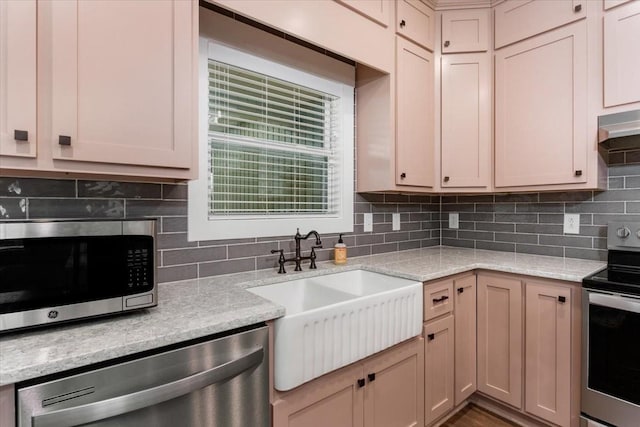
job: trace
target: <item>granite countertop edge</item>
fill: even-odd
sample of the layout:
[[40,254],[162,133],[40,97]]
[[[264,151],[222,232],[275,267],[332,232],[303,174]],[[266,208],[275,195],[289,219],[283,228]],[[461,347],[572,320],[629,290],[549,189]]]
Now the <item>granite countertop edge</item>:
[[280,275],[274,270],[263,270],[160,284],[159,289],[160,300],[158,307],[115,317],[45,329],[0,336],[0,386],[11,384],[169,345],[268,321],[285,315],[284,307],[250,293],[246,289],[295,279],[358,269],[362,269],[424,282],[474,270],[487,270],[581,283],[582,278],[606,266],[604,262],[438,246],[427,248],[353,258],[346,265],[337,266],[329,262],[318,263],[318,269]]

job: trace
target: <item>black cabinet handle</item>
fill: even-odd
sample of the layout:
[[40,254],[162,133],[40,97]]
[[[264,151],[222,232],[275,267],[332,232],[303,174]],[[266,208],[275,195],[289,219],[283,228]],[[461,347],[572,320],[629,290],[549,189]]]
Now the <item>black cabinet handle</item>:
[[445,176],[443,180],[444,182],[448,182],[450,181],[450,177],[449,176]]
[[400,174],[400,178],[402,179],[406,178],[406,172],[405,174],[404,172]]
[[400,25],[401,28],[404,28],[406,25],[406,23],[404,19],[402,20],[401,20],[399,25]]
[[460,294],[464,292],[464,288],[462,287],[458,288],[457,287],[457,292]]
[[575,176],[582,176],[582,170],[576,170],[575,172]]
[[370,373],[369,372],[368,377],[369,382],[371,382],[375,381],[376,375],[375,373]]
[[428,341],[431,341],[435,339],[435,335],[436,334],[432,333],[427,335]]
[[448,40],[444,42],[444,47],[449,47],[450,45],[450,40],[449,42]]
[[360,388],[364,387],[365,383],[365,379],[363,378],[357,380],[358,387]]
[[559,296],[558,298],[558,302],[564,304],[566,301],[566,297],[564,296]]
[[439,303],[447,300],[450,298],[447,296],[443,296],[439,298],[436,298],[432,299],[432,302],[435,303]]
[[574,12],[580,12],[582,9],[582,5],[580,4],[576,5],[574,8]]
[[71,137],[69,136],[59,135],[59,145],[64,146],[70,146],[71,144]]
[[19,141],[28,141],[28,131],[22,130],[14,130],[14,140]]

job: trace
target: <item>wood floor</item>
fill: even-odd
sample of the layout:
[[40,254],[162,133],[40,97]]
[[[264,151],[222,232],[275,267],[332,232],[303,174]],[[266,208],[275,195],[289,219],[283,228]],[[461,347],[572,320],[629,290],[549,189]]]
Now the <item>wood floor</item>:
[[469,404],[444,423],[441,427],[517,427],[518,425],[510,422],[483,409],[473,404]]

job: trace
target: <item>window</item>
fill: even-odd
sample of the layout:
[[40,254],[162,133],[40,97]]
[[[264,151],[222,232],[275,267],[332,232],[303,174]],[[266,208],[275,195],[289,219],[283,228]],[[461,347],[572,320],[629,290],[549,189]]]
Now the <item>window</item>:
[[315,229],[322,233],[353,231],[353,85],[348,85],[257,56],[202,37],[200,45],[200,177],[189,185],[189,240],[205,240],[288,235],[294,234],[298,226],[302,231]]

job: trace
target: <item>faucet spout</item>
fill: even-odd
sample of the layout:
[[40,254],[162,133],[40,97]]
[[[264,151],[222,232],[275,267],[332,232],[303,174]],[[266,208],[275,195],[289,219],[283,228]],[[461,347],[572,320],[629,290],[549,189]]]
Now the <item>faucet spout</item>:
[[311,235],[314,235],[316,239],[315,245],[321,245],[322,243],[320,237],[320,236],[317,231],[313,230],[309,232],[303,239],[304,240],[308,239]]

